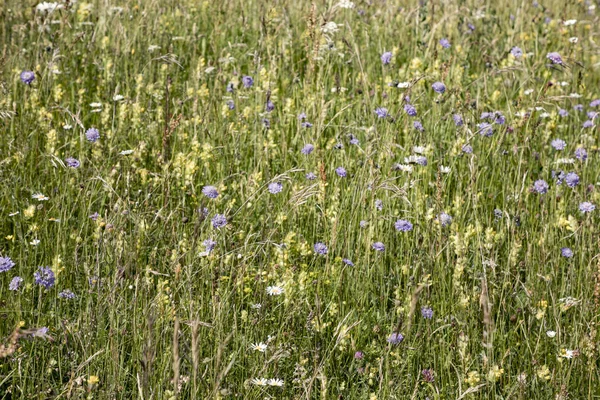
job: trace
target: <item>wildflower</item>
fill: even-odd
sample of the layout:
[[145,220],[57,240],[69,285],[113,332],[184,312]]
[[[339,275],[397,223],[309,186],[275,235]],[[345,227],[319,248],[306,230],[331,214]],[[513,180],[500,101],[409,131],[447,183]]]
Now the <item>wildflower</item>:
[[93,143],[99,140],[100,136],[99,131],[95,128],[89,128],[85,133],[86,138],[89,142]]
[[250,348],[255,351],[264,352],[262,353],[266,352],[267,348],[267,344],[261,342],[257,344],[251,344]]
[[284,293],[284,289],[282,287],[276,286],[268,286],[266,290],[268,295],[273,296],[278,296],[283,294]]
[[451,172],[451,168],[446,166],[442,166],[444,165],[440,166],[440,172],[444,174],[449,174]]
[[354,358],[358,360],[360,360],[364,358],[364,356],[363,352],[359,351],[356,351],[354,355]]
[[512,48],[510,52],[515,58],[521,58],[523,54],[523,53],[522,49],[516,46]]
[[124,156],[128,155],[133,154],[134,150],[121,150],[123,151],[119,152],[119,155]]
[[262,120],[263,124],[263,125],[266,129],[270,129],[270,121],[266,118]]
[[432,86],[433,90],[437,93],[442,94],[446,91],[446,86],[441,82],[436,82],[432,84]]
[[342,262],[347,265],[353,267],[354,265],[354,263],[349,259],[346,258],[342,259]]
[[384,65],[388,65],[391,61],[393,56],[391,52],[384,52],[381,56],[381,60],[383,64]]
[[305,177],[308,180],[315,180],[317,177],[315,173],[311,172],[310,172],[306,174]]
[[337,5],[339,8],[350,9],[354,8],[355,6],[355,4],[349,0],[341,0]]
[[253,378],[251,381],[252,384],[259,386],[267,386],[268,382],[269,381],[265,378]]
[[368,226],[368,222],[364,220],[361,220],[359,223],[360,228],[366,228]]
[[553,64],[557,64],[562,65],[564,64],[562,59],[560,55],[556,52],[552,52],[547,54],[546,58],[550,60]]
[[554,338],[556,336],[556,332],[551,330],[548,330],[546,333],[547,337],[552,338]]
[[581,104],[577,104],[573,106],[573,108],[574,110],[579,112],[583,111],[583,105]]
[[387,342],[393,345],[397,345],[401,343],[404,339],[404,336],[400,333],[394,332],[390,334],[387,339]]
[[88,217],[94,221],[96,221],[99,217],[100,216],[98,212],[95,212]]
[[325,244],[321,242],[317,242],[313,247],[316,254],[321,255],[325,255],[328,253],[328,249],[326,245]]
[[374,112],[376,113],[379,118],[385,118],[389,116],[388,111],[386,108],[382,107],[377,107]]
[[39,245],[40,244],[40,240],[36,239],[32,240],[30,243],[30,245],[35,246]]
[[372,248],[377,251],[382,252],[385,250],[385,245],[381,242],[376,242],[372,244]]
[[482,122],[484,123],[477,124],[477,126],[479,129],[479,134],[483,136],[489,137],[493,135],[493,130],[492,125],[486,122]]
[[243,84],[245,88],[251,88],[253,85],[254,81],[252,77],[248,76],[243,76],[242,80],[242,84]]
[[62,291],[57,295],[61,298],[66,299],[74,299],[76,296],[71,290],[67,289]]
[[310,128],[314,125],[313,124],[307,121],[305,121],[301,123],[301,126],[304,128]]
[[432,319],[433,317],[433,311],[431,307],[422,307],[421,309],[421,313],[424,319]]
[[559,109],[558,112],[558,113],[561,117],[565,117],[569,115],[568,111],[567,111],[563,109]]
[[51,13],[56,10],[64,8],[63,7],[63,5],[56,2],[51,3],[49,2],[42,2],[36,5],[36,11],[43,13]]
[[217,198],[219,195],[217,188],[213,186],[208,185],[203,187],[202,192],[206,197],[213,199]]
[[65,162],[68,167],[74,168],[78,168],[80,165],[80,161],[74,158],[70,157],[69,157],[65,159]]
[[425,382],[432,383],[434,382],[434,374],[433,370],[429,369],[423,369],[422,372],[423,379]]
[[273,111],[275,108],[275,106],[271,100],[269,99],[266,104],[266,111],[269,112]]
[[458,127],[463,126],[464,122],[462,116],[459,114],[454,114],[453,116],[453,120],[456,126]]
[[450,215],[444,212],[443,212],[438,215],[438,220],[441,224],[444,228],[445,227],[451,224],[453,219]]
[[28,70],[21,72],[20,76],[20,80],[24,83],[28,85],[30,85],[35,79],[35,73],[31,71],[26,71]]
[[337,167],[335,171],[338,176],[344,178],[347,176],[347,171],[342,167]]
[[548,192],[549,186],[547,182],[543,180],[540,179],[535,181],[533,186],[533,190],[539,194],[544,194]]
[[9,271],[11,269],[16,265],[10,258],[11,257],[0,257],[0,273]]
[[587,120],[583,123],[582,127],[585,128],[590,128],[594,127],[594,124],[592,120]]
[[461,149],[464,153],[469,154],[471,154],[473,151],[473,149],[471,145],[469,144],[464,144]]
[[113,101],[120,101],[124,99],[124,96],[119,94],[117,94],[113,96]]
[[424,128],[421,122],[417,120],[416,119],[413,123],[413,127],[419,131],[419,132],[423,132],[424,130]]
[[55,282],[55,276],[53,271],[48,267],[39,267],[38,272],[35,272],[34,275],[35,283],[39,285],[43,286],[47,289],[53,286]]
[[18,291],[20,287],[24,280],[19,276],[15,276],[11,281],[9,284],[9,290],[14,291]]
[[378,199],[376,200],[375,201],[375,208],[380,211],[383,209],[383,204],[382,200]]
[[562,151],[566,147],[566,143],[564,140],[560,139],[555,139],[551,141],[551,146],[556,150]]
[[313,144],[307,144],[302,148],[301,152],[302,154],[307,155],[311,154],[314,150],[314,148],[315,148]]
[[283,387],[284,383],[284,381],[280,379],[269,379],[267,382],[268,385],[270,386]]
[[233,82],[229,82],[226,87],[226,91],[229,93],[233,93],[235,90],[235,86]]
[[503,214],[502,210],[498,209],[494,209],[494,215],[496,219],[501,219],[503,215]]
[[268,191],[272,194],[277,194],[281,192],[283,188],[283,187],[282,183],[278,182],[273,182],[268,185]]
[[571,249],[567,247],[563,247],[562,249],[561,247],[561,255],[566,258],[572,258],[574,254],[572,250]]
[[565,180],[566,184],[570,187],[573,188],[579,184],[580,180],[579,176],[575,173],[574,172],[570,172],[566,174]]
[[205,250],[207,253],[211,253],[214,249],[217,244],[217,242],[210,238],[205,240],[202,243],[205,248]]
[[404,110],[409,116],[414,117],[417,115],[417,111],[415,107],[413,105],[409,104],[405,104],[404,106]]
[[229,110],[234,110],[235,108],[235,104],[233,100],[228,100],[226,103],[228,107]]
[[402,89],[410,87],[410,82],[401,82],[397,84],[397,87]]
[[49,200],[49,198],[41,193],[36,193],[32,195],[32,199],[34,199],[40,201],[45,201]]
[[448,39],[446,38],[442,38],[439,42],[439,43],[443,48],[447,49],[451,47],[451,45]]
[[338,25],[338,24],[332,21],[329,21],[321,27],[321,31],[326,34],[333,33],[337,32],[339,30]]
[[590,202],[588,202],[587,201],[579,204],[579,210],[584,213],[589,213],[595,210],[595,205]]
[[413,227],[413,224],[407,220],[401,219],[400,219],[395,222],[395,229],[400,232],[407,232],[412,231]]
[[576,356],[580,353],[576,350],[561,349],[560,354],[559,352],[559,357],[565,358],[567,359],[571,359]]
[[211,222],[213,227],[218,229],[223,227],[226,226],[228,221],[227,220],[225,216],[221,214],[217,214],[212,218]]

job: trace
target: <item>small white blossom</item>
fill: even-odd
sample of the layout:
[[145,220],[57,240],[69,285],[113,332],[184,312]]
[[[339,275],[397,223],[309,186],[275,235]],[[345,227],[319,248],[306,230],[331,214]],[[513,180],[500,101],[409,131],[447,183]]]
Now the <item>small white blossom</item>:
[[345,9],[351,9],[355,7],[355,5],[352,1],[346,0],[341,0],[337,5],[337,7]]
[[32,195],[32,199],[34,199],[40,201],[45,201],[49,200],[49,198],[41,193],[36,193]]
[[556,336],[556,332],[551,330],[548,330],[546,333],[546,335],[550,338],[554,338]]
[[280,295],[284,293],[284,289],[282,287],[276,286],[271,286],[267,287],[267,294],[271,296],[276,296]]
[[266,352],[267,348],[267,344],[266,344],[262,342],[255,344],[251,344],[250,348],[255,351],[264,352],[262,353]]
[[577,20],[575,19],[572,19],[564,21],[564,25],[566,26],[570,26],[576,24],[577,22]]
[[399,83],[398,83],[397,87],[400,88],[409,88],[410,86],[410,82],[401,82]]
[[332,21],[330,21],[321,27],[321,31],[326,34],[333,33],[337,32],[339,30],[338,25],[338,24]]

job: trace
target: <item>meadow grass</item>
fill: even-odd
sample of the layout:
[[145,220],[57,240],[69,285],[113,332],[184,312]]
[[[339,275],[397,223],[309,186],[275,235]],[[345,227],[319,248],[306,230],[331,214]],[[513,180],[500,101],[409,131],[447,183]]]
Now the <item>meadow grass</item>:
[[598,16],[594,1],[372,0],[368,1],[138,0],[42,3],[26,0],[4,0],[0,6],[0,378],[0,399],[589,399],[600,398],[597,324],[600,314],[599,160],[596,117],[599,77]]

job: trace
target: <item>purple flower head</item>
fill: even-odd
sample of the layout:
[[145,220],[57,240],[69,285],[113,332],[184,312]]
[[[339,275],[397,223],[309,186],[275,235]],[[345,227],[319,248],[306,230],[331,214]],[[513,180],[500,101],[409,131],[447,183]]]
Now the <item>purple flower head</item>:
[[413,127],[419,131],[419,132],[423,132],[424,130],[424,128],[421,122],[417,120],[416,119],[413,123]]
[[464,122],[462,116],[459,114],[454,114],[453,116],[453,120],[456,126],[458,127],[463,126]]
[[364,358],[364,356],[363,352],[359,351],[357,351],[356,353],[355,351],[354,357],[355,359],[360,360]]
[[88,217],[94,221],[96,221],[100,216],[101,215],[97,212],[95,212]]
[[235,104],[233,100],[228,100],[226,104],[227,104],[229,110],[234,110],[235,108]]
[[451,47],[451,45],[448,39],[446,38],[442,38],[439,42],[439,43],[443,48],[447,49]]
[[451,224],[453,219],[450,215],[444,212],[443,212],[438,215],[438,220],[441,224],[444,228],[445,227]]
[[558,114],[562,117],[567,117],[569,115],[568,111],[567,111],[564,109],[559,109]]
[[95,128],[89,128],[85,133],[86,138],[89,142],[93,143],[99,140],[100,136],[99,131]]
[[422,372],[423,380],[428,383],[433,383],[435,379],[433,370],[429,369],[423,369]]
[[462,151],[467,154],[471,154],[473,151],[473,149],[471,145],[470,144],[466,144],[462,146]]
[[588,118],[588,119],[593,120],[598,116],[598,112],[594,111],[588,111],[586,114]]
[[400,333],[394,332],[390,334],[387,339],[387,342],[393,345],[397,345],[401,343],[404,339],[404,336]]
[[0,273],[9,271],[11,269],[15,266],[15,263],[8,257],[0,257]]
[[233,83],[234,82],[229,82],[227,85],[226,90],[227,92],[232,93],[235,91],[235,87]]
[[328,249],[326,245],[325,244],[321,242],[317,242],[314,246],[314,250],[317,255],[325,255],[328,253]]
[[38,271],[34,273],[34,279],[36,284],[43,286],[47,289],[53,286],[55,282],[55,276],[53,271],[48,267],[42,267],[40,266]]
[[504,116],[500,111],[497,111],[493,113],[495,118],[494,121],[495,124],[502,125],[504,124],[506,120]]
[[407,232],[412,231],[413,227],[413,225],[410,221],[402,219],[400,219],[395,222],[395,229],[400,232]]
[[66,299],[73,299],[77,296],[71,290],[67,289],[62,291],[57,295],[61,298]]
[[299,117],[297,117],[299,121],[302,121],[307,119],[307,117],[306,113],[302,112],[297,116]]
[[343,257],[342,262],[345,264],[352,267],[354,266],[354,264],[350,259],[344,258]]
[[344,146],[342,145],[344,144],[339,142],[334,145],[334,149],[339,150],[343,149]]
[[579,184],[580,180],[579,176],[575,173],[574,172],[570,172],[566,174],[565,179],[566,184],[570,187],[573,188]]
[[70,157],[69,157],[65,159],[65,164],[69,167],[74,168],[78,168],[80,165],[79,159],[78,161],[77,159]]
[[552,139],[551,145],[555,150],[559,150],[560,151],[564,150],[566,146],[566,142],[564,140],[560,139],[554,139],[553,141]]
[[512,48],[510,52],[515,58],[521,58],[523,54],[523,53],[522,49],[516,46]]
[[14,291],[20,290],[19,289],[20,287],[23,282],[24,281],[22,277],[18,276],[15,276],[11,281],[9,284],[9,290]]
[[574,254],[572,250],[570,248],[566,247],[562,248],[561,249],[561,255],[566,258],[572,258]]
[[501,219],[503,215],[503,214],[502,210],[498,209],[494,209],[494,215],[496,219]]
[[592,120],[587,120],[583,123],[582,127],[585,128],[590,128],[594,127],[594,124]]
[[413,117],[417,116],[417,111],[415,107],[413,105],[409,104],[405,104],[404,106],[404,110],[409,116]]
[[372,244],[372,248],[377,251],[382,252],[385,250],[385,245],[381,242],[376,242]]
[[382,107],[378,107],[374,111],[379,118],[385,118],[389,116],[388,110],[386,108]]
[[301,126],[304,128],[310,128],[314,125],[313,124],[307,121],[305,121],[301,123]]
[[307,144],[302,148],[301,152],[302,154],[307,155],[311,154],[315,148],[313,144]]
[[335,171],[338,176],[344,178],[347,176],[347,172],[345,168],[341,167],[337,167]]
[[214,199],[218,197],[219,195],[217,188],[215,186],[207,185],[208,186],[204,186],[202,190],[202,194],[211,199]]
[[219,229],[227,225],[228,222],[225,216],[221,214],[216,214],[211,220],[213,228]]
[[589,213],[595,210],[595,206],[593,203],[589,202],[586,201],[579,204],[579,210],[584,213]]
[[491,119],[494,115],[494,113],[492,112],[483,112],[480,117],[481,120],[487,120]]
[[349,135],[350,140],[350,144],[355,145],[359,145],[360,143],[358,139],[359,138],[357,138],[352,134]]
[[493,135],[493,130],[492,125],[486,122],[482,122],[484,123],[477,124],[477,126],[479,129],[479,134],[483,136],[490,137]]
[[470,33],[474,32],[476,28],[472,23],[468,23],[467,26],[469,30],[468,34],[469,33]]
[[383,209],[383,201],[379,199],[378,199],[376,200],[375,201],[375,208],[380,211]]
[[261,121],[263,122],[263,125],[266,129],[270,129],[270,121],[267,119],[265,118]]
[[589,106],[592,107],[596,107],[600,106],[600,99],[596,99],[591,102],[590,102]]
[[426,306],[421,308],[421,313],[424,319],[432,319],[434,313],[431,307]]
[[426,157],[421,155],[415,157],[415,163],[422,166],[427,166],[428,162]]
[[271,100],[269,99],[266,104],[266,111],[269,112],[273,111],[275,108],[275,106]]
[[202,243],[205,248],[205,250],[207,253],[211,253],[217,244],[217,242],[210,238],[205,240]]
[[557,64],[562,65],[564,64],[562,59],[560,55],[556,52],[552,52],[547,54],[546,58],[550,60],[553,64]]
[[381,60],[383,64],[383,65],[387,65],[391,62],[392,58],[392,52],[384,52],[381,56]]
[[574,110],[580,112],[584,110],[582,109],[584,109],[582,104],[576,104],[578,105],[574,105],[573,108]]
[[26,84],[29,85],[35,80],[35,74],[33,71],[29,71],[28,70],[21,72],[20,77],[21,81]]
[[268,185],[268,191],[272,194],[277,194],[281,192],[283,188],[283,186],[281,182],[273,182]]
[[364,220],[361,220],[359,223],[360,228],[364,228],[363,229],[367,227],[368,226],[368,222]]
[[311,172],[310,172],[306,174],[305,177],[308,180],[315,180],[317,177],[315,173]]
[[533,186],[533,190],[539,194],[544,194],[548,192],[549,187],[548,183],[544,180],[540,179],[535,181]]
[[254,81],[252,77],[248,76],[243,76],[242,81],[243,84],[245,88],[251,88],[253,85]]
[[446,91],[446,86],[441,82],[436,82],[432,84],[432,86],[433,90],[437,93],[442,94]]

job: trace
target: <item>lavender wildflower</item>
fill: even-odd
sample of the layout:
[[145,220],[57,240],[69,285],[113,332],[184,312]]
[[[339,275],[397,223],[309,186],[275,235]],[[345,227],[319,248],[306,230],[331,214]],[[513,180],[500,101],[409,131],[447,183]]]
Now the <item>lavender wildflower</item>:
[[202,243],[205,248],[205,250],[207,253],[211,253],[214,249],[217,244],[217,242],[210,238],[205,240]]
[[391,52],[384,52],[381,56],[381,60],[383,64],[384,65],[388,65],[391,61],[393,56]]
[[376,242],[372,244],[372,248],[377,251],[382,252],[385,250],[385,245],[381,242]]
[[266,118],[262,120],[263,124],[263,125],[266,129],[270,129],[270,121]]
[[419,131],[419,132],[423,132],[424,130],[424,128],[421,122],[417,120],[416,119],[413,123],[413,127]]
[[394,332],[390,334],[391,335],[387,338],[387,342],[393,345],[397,345],[401,343],[403,341],[404,337],[401,333]]
[[35,74],[33,71],[29,71],[27,70],[20,73],[20,80],[24,83],[28,85],[30,85],[35,79]]
[[328,253],[328,249],[326,245],[325,244],[321,242],[317,242],[314,246],[314,250],[317,255],[325,255]]
[[301,123],[301,126],[304,128],[310,128],[314,125],[313,124],[307,121],[305,121]]
[[47,289],[54,286],[55,280],[55,276],[53,271],[48,267],[41,267],[40,265],[38,272],[34,272],[34,279],[36,284],[43,286]]
[[272,112],[275,108],[275,106],[271,100],[269,99],[266,104],[266,111],[268,112]]
[[364,220],[361,220],[359,223],[360,228],[364,228],[363,229],[367,227],[368,226],[368,222]]
[[277,194],[281,192],[283,188],[283,187],[282,183],[278,182],[273,182],[268,185],[268,191],[272,194]]
[[342,262],[345,264],[352,267],[354,266],[354,264],[350,259],[344,258],[343,257]]
[[232,93],[235,91],[235,87],[233,83],[234,82],[229,82],[227,85],[226,90],[227,92]]
[[441,82],[436,82],[432,84],[432,86],[433,90],[437,93],[442,94],[446,91],[446,86]]
[[211,199],[214,199],[218,197],[219,195],[217,188],[215,186],[207,185],[208,186],[204,186],[202,190],[202,194]]
[[229,110],[234,110],[235,108],[235,104],[233,100],[228,100],[226,104],[227,104]]
[[89,128],[85,133],[86,138],[89,142],[93,143],[99,140],[100,136],[99,131],[95,128]]
[[447,49],[451,47],[451,45],[448,39],[446,38],[442,38],[439,42],[439,43],[443,48]]
[[564,64],[562,59],[560,55],[556,52],[552,52],[547,54],[546,58],[550,60],[553,64],[557,64],[562,65]]
[[534,181],[533,190],[539,194],[544,194],[548,192],[549,187],[548,183],[544,180],[540,180],[542,179]]
[[65,299],[74,299],[76,296],[71,290],[67,289],[62,291],[58,294],[58,297]]
[[422,372],[423,380],[428,383],[433,383],[435,379],[433,370],[429,369],[423,369]]
[[595,206],[593,203],[589,202],[586,201],[579,204],[579,210],[584,213],[589,213],[595,210]]
[[410,221],[402,219],[400,219],[395,222],[395,229],[400,232],[407,232],[412,231],[413,227],[413,225]]
[[88,217],[94,221],[96,221],[100,216],[98,212],[95,212]]
[[590,128],[594,127],[594,124],[592,120],[587,120],[583,123],[582,127],[585,128]]
[[515,58],[521,58],[523,54],[523,53],[522,49],[516,46],[512,48],[510,52]]
[[554,139],[553,141],[552,139],[551,145],[555,150],[559,150],[560,151],[564,150],[566,146],[566,142],[564,140],[560,139]]
[[243,84],[245,88],[251,88],[253,85],[254,81],[252,77],[248,76],[243,76],[242,81]]
[[11,269],[16,265],[10,258],[11,257],[0,257],[0,273],[9,271]]
[[383,204],[382,200],[378,199],[376,200],[375,201],[375,208],[380,211],[383,209]]
[[580,180],[579,176],[575,173],[574,172],[570,172],[566,174],[565,181],[568,186],[572,188],[573,188],[579,184]]
[[315,180],[317,177],[315,173],[311,172],[310,172],[306,174],[305,177],[308,180]]
[[409,116],[413,117],[417,116],[417,111],[415,107],[413,105],[409,104],[405,104],[404,106],[404,110]]
[[385,118],[389,116],[388,110],[386,108],[382,107],[378,107],[374,111],[379,118]]
[[569,115],[568,111],[567,111],[564,109],[560,109],[559,108],[558,113],[561,117],[567,117]]
[[490,137],[493,135],[493,130],[492,125],[486,122],[484,122],[477,125],[477,126],[479,129],[479,134],[483,136]]
[[228,222],[225,216],[221,214],[216,214],[211,220],[213,228],[219,229],[227,225]]
[[591,102],[590,102],[589,106],[592,107],[596,107],[600,106],[600,99],[596,99]]
[[573,107],[574,110],[579,112],[583,111],[583,106],[582,104],[578,104],[574,106]]
[[444,228],[445,227],[451,224],[453,219],[450,215],[444,212],[443,212],[438,215],[438,220],[441,224]]
[[345,168],[341,167],[337,167],[335,171],[338,176],[344,178],[347,176],[347,172]]
[[563,247],[562,249],[561,247],[561,255],[566,258],[572,258],[574,254],[572,250],[571,249],[567,247]]
[[426,306],[421,308],[421,313],[424,319],[432,319],[434,313],[431,307]]
[[68,167],[74,168],[78,168],[80,165],[80,161],[74,158],[70,157],[69,157],[65,159],[65,162]]
[[20,290],[19,289],[20,287],[23,282],[24,281],[22,277],[18,276],[15,276],[11,281],[9,284],[9,290],[14,291]]
[[464,122],[462,116],[459,114],[454,114],[453,116],[453,120],[456,126],[458,127],[463,126]]
[[462,146],[462,151],[467,154],[471,154],[473,151],[473,149],[471,145],[470,144],[466,144]]
[[354,355],[354,358],[358,360],[360,360],[364,358],[364,356],[363,352],[359,351],[356,351]]
[[313,144],[307,144],[302,148],[301,153],[305,155],[308,155],[312,153],[314,149],[315,148]]

